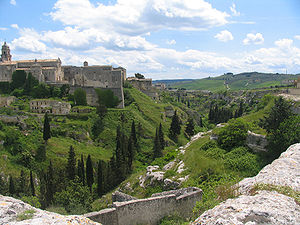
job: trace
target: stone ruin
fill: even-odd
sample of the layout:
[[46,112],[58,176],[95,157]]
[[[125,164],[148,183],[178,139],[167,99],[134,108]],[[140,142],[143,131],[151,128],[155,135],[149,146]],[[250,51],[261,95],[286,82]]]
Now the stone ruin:
[[164,217],[175,213],[185,218],[189,218],[191,216],[193,208],[198,200],[199,202],[202,197],[202,190],[195,187],[181,189],[154,194],[150,198],[142,199],[135,199],[128,195],[116,191],[113,195],[113,200],[120,200],[112,203],[112,208],[104,209],[98,212],[94,212],[86,214],[84,216],[94,221],[102,223],[104,225],[136,225],[140,224],[155,225]]

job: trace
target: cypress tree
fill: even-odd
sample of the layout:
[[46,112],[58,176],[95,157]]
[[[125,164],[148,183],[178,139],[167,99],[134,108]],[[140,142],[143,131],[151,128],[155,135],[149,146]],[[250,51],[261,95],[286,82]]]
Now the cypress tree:
[[137,139],[136,132],[135,123],[133,119],[131,127],[131,133],[130,137],[132,141],[134,146],[137,148]]
[[30,187],[32,196],[35,196],[35,190],[33,178],[32,171],[30,171]]
[[12,176],[10,176],[9,179],[9,193],[10,195],[14,195],[16,193],[15,188],[14,181]]
[[102,164],[101,160],[99,160],[98,165],[97,181],[97,193],[100,198],[103,194],[104,190],[103,191],[104,187],[103,177],[102,168]]
[[45,144],[41,144],[38,148],[36,153],[35,158],[37,161],[42,162],[46,160],[46,146]]
[[160,123],[159,127],[158,134],[159,139],[161,148],[163,150],[165,148],[165,144],[164,135],[162,128],[162,124]]
[[170,138],[176,142],[177,142],[177,137],[180,133],[181,128],[180,124],[180,120],[178,116],[177,115],[177,111],[175,111],[174,116],[173,114],[172,120],[169,131],[170,135]]
[[68,154],[68,161],[66,169],[67,172],[67,176],[69,180],[73,180],[75,177],[76,163],[75,154],[73,146],[70,146],[70,148]]
[[131,172],[132,168],[132,164],[134,157],[134,153],[133,142],[131,138],[129,138],[128,145],[127,153],[128,155],[128,160],[127,164],[128,166],[128,173]]
[[154,144],[153,153],[154,159],[162,156],[162,151],[159,138],[158,134],[158,130],[156,128],[156,134],[154,140]]
[[0,194],[4,195],[6,191],[5,188],[6,190],[6,184],[4,180],[0,174]]
[[81,155],[81,166],[82,180],[82,184],[85,185],[85,173],[84,162],[83,155]]
[[120,128],[118,125],[117,130],[116,142],[115,157],[116,155],[115,162],[117,166],[116,166],[114,171],[116,175],[116,184],[118,184],[122,182],[125,177],[126,172],[125,157],[126,156],[125,153],[126,144],[125,135],[121,133]]
[[92,191],[92,186],[94,182],[93,171],[93,167],[91,157],[89,154],[87,159],[86,166],[86,174],[87,184],[90,189],[91,193]]
[[194,135],[194,122],[192,118],[189,118],[187,123],[185,131],[188,135],[189,137],[190,135],[190,137]]
[[54,173],[52,163],[52,161],[50,161],[48,168],[47,174],[45,174],[46,191],[45,195],[46,205],[47,206],[51,204],[53,200],[54,190],[54,186],[53,181]]
[[203,127],[203,124],[202,117],[200,117],[199,124],[200,127]]
[[50,140],[51,135],[50,130],[50,125],[48,115],[48,113],[45,113],[44,119],[43,134],[43,138],[45,141],[46,143],[49,138]]
[[26,185],[27,181],[26,183],[26,178],[25,174],[23,170],[21,170],[20,174],[19,185],[19,189],[18,193],[21,194],[21,193],[24,194],[28,191],[26,189],[27,183]]
[[81,160],[78,159],[77,162],[77,176],[78,176],[80,181],[82,182],[82,175],[81,164]]
[[239,107],[238,113],[238,117],[241,117],[242,116],[244,111],[243,107],[243,103],[241,100]]

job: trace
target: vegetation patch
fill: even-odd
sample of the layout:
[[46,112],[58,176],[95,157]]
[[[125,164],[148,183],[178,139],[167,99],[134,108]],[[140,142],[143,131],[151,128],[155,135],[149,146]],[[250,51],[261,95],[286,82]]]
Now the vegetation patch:
[[296,201],[297,204],[300,204],[300,192],[298,191],[293,190],[292,188],[288,186],[284,186],[269,184],[265,184],[259,183],[261,184],[256,184],[251,190],[250,192],[253,194],[257,192],[256,191],[262,190],[271,191],[275,191],[281,194],[288,196],[292,198]]
[[32,209],[28,210],[26,210],[23,212],[17,215],[17,221],[21,221],[31,219],[33,218],[34,214],[36,211]]

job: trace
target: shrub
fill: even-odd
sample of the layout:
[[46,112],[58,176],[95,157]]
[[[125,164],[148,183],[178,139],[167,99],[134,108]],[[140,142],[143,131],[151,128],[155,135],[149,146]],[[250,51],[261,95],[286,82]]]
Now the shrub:
[[244,120],[238,119],[233,119],[229,121],[228,125],[220,129],[218,133],[218,139],[217,141],[220,147],[229,151],[233,148],[236,147],[243,146],[245,142],[247,135],[248,128],[248,124],[243,121]]
[[247,148],[243,147],[238,147],[233,150],[225,155],[224,164],[228,169],[236,171],[241,173],[246,176],[251,176],[255,175],[259,172],[260,168],[260,165],[258,161],[258,156],[252,153],[248,152]]

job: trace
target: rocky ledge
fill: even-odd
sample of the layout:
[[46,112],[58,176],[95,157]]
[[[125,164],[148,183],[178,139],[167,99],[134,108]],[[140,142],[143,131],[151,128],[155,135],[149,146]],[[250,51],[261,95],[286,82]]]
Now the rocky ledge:
[[238,185],[239,191],[242,195],[234,199],[229,199],[212,209],[205,212],[193,223],[194,225],[207,224],[229,225],[233,224],[237,225],[244,224],[250,225],[259,224],[282,224],[289,225],[300,224],[300,204],[295,199],[279,193],[275,191],[269,191],[263,190],[253,192],[253,187],[257,184],[261,184],[281,186],[287,186],[298,193],[300,190],[300,143],[290,146],[286,152],[282,153],[280,157],[269,165],[263,168],[257,176],[251,178],[247,178],[241,181]]
[[0,195],[0,224],[11,225],[27,225],[31,224],[36,225],[65,225],[69,224],[76,225],[102,225],[99,223],[94,222],[89,219],[82,216],[73,215],[71,216],[65,216],[35,208],[24,202],[13,198]]

